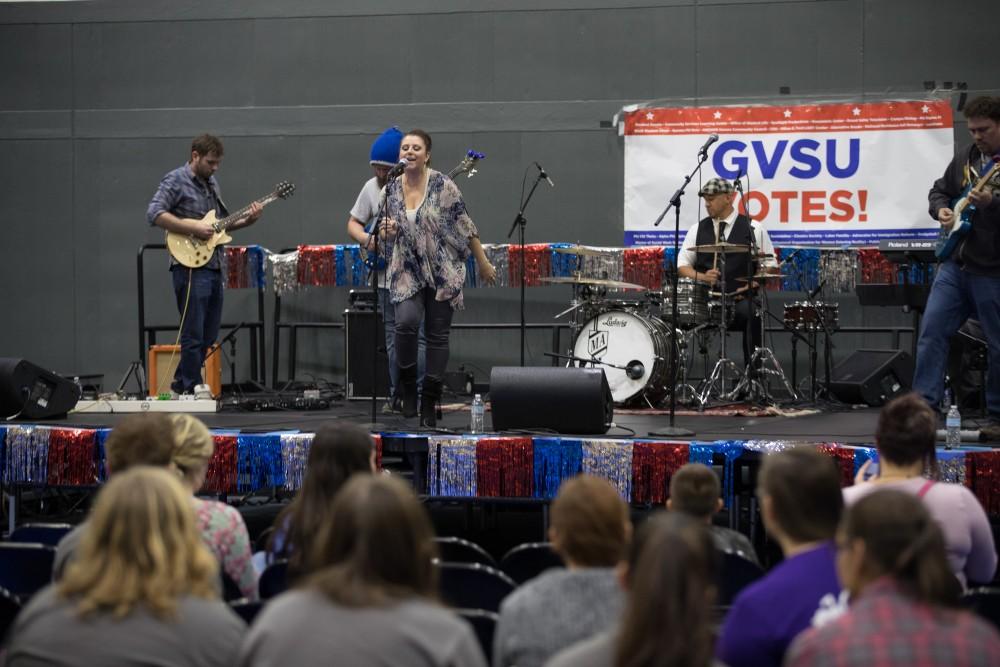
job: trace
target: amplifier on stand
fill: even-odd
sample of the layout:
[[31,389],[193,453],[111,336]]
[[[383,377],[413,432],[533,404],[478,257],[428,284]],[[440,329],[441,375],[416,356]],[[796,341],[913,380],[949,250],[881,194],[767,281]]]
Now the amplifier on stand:
[[[361,311],[345,310],[345,383],[347,399],[370,399],[374,388],[377,398],[388,399],[389,383],[388,360],[386,352],[383,319],[380,312],[377,319],[377,339],[374,335],[373,324],[376,315],[371,311]],[[373,346],[377,346],[374,383],[372,377],[373,361],[372,357]]]

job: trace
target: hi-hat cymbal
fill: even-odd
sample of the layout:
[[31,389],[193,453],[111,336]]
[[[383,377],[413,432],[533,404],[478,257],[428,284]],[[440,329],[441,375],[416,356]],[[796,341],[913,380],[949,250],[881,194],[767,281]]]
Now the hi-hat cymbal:
[[748,280],[756,280],[777,279],[781,279],[787,276],[789,274],[773,273],[759,273],[749,278],[743,277],[735,278],[739,282],[748,282]]
[[734,244],[726,242],[721,243],[701,245],[694,246],[690,248],[696,252],[715,253],[744,253],[749,250],[749,246],[745,244]]
[[[605,256],[613,254],[613,250],[583,246],[579,245],[572,245],[574,246],[562,247],[558,247],[551,248],[556,252],[564,254],[584,255],[595,256]],[[511,252],[517,252],[516,249]]]
[[620,281],[604,279],[591,278],[580,276],[557,276],[555,277],[542,277],[538,279],[542,282],[557,284],[574,284],[596,286],[620,290],[646,290],[647,288],[641,285]]

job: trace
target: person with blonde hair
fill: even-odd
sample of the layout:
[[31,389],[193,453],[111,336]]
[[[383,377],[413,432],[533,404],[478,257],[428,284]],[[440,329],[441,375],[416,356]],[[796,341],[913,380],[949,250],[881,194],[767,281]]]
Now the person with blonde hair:
[[[244,597],[254,601],[258,596],[257,574],[252,563],[252,551],[247,528],[241,514],[234,508],[222,502],[193,497],[197,526],[206,545],[218,560],[223,571],[237,586]],[[171,414],[170,418],[175,442],[172,460],[190,494],[195,494],[204,484],[214,449],[214,442],[208,429],[199,419],[187,414]]]
[[538,667],[558,651],[612,625],[621,612],[622,594],[614,570],[624,556],[631,529],[628,507],[615,488],[606,480],[588,475],[580,475],[562,483],[552,505],[549,535],[554,550],[562,557],[568,567],[550,569],[518,588],[503,601],[494,640],[493,667]]
[[785,665],[796,667],[822,665],[900,667],[914,665],[929,667],[983,667],[1000,664],[1000,634],[989,623],[958,607],[961,588],[948,563],[943,533],[926,504],[906,490],[882,488],[864,496],[850,507],[837,533],[837,568],[845,588],[850,592],[850,610],[826,625],[804,633],[791,645]]
[[246,626],[217,596],[217,564],[200,539],[187,492],[173,474],[165,470],[142,466],[117,474],[100,491],[75,557],[68,565],[62,580],[41,590],[20,613],[10,633],[6,661],[8,667],[24,665],[183,665],[193,667],[231,666]]
[[347,482],[333,502],[329,521],[323,525],[308,552],[306,566],[310,574],[294,589],[271,600],[256,619],[244,641],[237,664],[243,667],[281,667],[312,664],[339,665],[405,665],[409,667],[486,667],[486,661],[470,626],[437,602],[437,573],[433,560],[437,555],[429,516],[410,488],[396,480],[385,476],[355,475]]

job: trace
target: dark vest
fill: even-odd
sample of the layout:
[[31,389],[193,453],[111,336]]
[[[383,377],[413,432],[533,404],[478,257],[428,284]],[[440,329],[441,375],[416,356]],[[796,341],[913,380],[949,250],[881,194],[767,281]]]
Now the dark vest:
[[[736,278],[745,278],[748,274],[749,255],[744,253],[733,253],[725,256],[726,266],[725,278],[727,286],[727,291],[732,291],[745,283],[736,283]],[[743,215],[738,215],[731,226],[727,225],[724,235],[728,243],[750,245],[751,241],[752,230],[749,218]],[[696,245],[708,245],[716,243],[714,223],[709,216],[699,221],[696,239]],[[693,266],[697,272],[706,272],[713,267],[714,253],[704,253],[698,252],[696,256]],[[754,266],[755,273],[757,266],[755,261]]]

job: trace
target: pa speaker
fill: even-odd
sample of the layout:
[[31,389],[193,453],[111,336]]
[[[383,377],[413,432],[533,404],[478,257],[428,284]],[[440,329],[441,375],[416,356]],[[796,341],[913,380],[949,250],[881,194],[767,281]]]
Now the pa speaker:
[[835,397],[844,402],[852,404],[866,404],[870,406],[880,406],[894,397],[909,391],[912,384],[914,367],[912,358],[908,353],[900,350],[862,350],[857,351],[833,369],[830,384],[830,390]]
[[[389,370],[385,344],[384,323],[380,312],[376,321],[374,311],[354,311],[348,310],[344,312],[345,324],[345,353],[346,395],[347,399],[370,399],[373,391],[378,398],[387,399],[389,392]],[[376,351],[373,378],[373,347]]]
[[0,358],[0,417],[7,418],[16,415],[23,418],[36,419],[45,419],[63,416],[75,406],[80,397],[80,388],[71,381],[22,359],[12,358]]
[[493,428],[497,431],[547,429],[566,434],[602,434],[607,432],[612,421],[613,407],[611,392],[603,369],[550,367],[494,367],[491,372],[490,389]]

